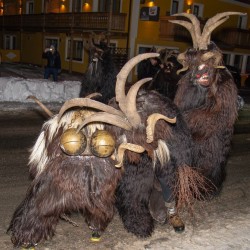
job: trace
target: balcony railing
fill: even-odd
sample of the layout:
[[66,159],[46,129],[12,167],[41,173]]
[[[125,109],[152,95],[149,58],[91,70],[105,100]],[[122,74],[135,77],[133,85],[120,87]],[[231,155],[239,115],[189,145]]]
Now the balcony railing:
[[71,30],[75,32],[76,31],[91,30],[109,30],[116,32],[125,32],[126,13],[119,13],[117,14],[113,13],[110,21],[110,13],[106,12],[86,12],[84,13],[60,13],[38,14],[9,15],[0,16],[0,24],[2,29],[9,30],[42,31],[52,31],[56,32],[67,31]]
[[232,29],[222,29],[220,33],[219,32],[217,37],[219,41],[224,42],[222,43],[230,45],[233,47],[241,48],[246,49],[250,49],[250,30],[236,29],[230,28]]
[[[250,49],[250,31],[248,30],[239,29],[231,28],[223,28],[218,31],[213,33],[212,34],[212,40],[216,42],[222,50],[223,49],[242,48],[246,49]],[[169,22],[169,20],[172,20],[177,18],[172,16],[167,16],[165,17],[161,17],[160,20],[160,25],[159,38],[161,39],[177,41],[183,41],[188,42],[192,45],[192,41],[191,36],[187,29],[179,25],[174,24]],[[201,29],[205,23],[205,21],[201,21]]]

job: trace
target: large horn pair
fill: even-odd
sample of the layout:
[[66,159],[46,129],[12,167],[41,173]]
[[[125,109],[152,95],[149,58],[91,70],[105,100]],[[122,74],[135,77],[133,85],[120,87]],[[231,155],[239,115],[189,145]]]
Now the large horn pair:
[[200,23],[196,16],[192,14],[184,13],[179,13],[172,15],[175,16],[183,16],[187,18],[191,21],[191,23],[187,21],[183,20],[169,20],[169,22],[173,23],[178,24],[184,27],[190,32],[192,39],[193,43],[193,47],[196,49],[203,50],[207,50],[208,46],[210,42],[211,36],[212,31],[228,19],[230,15],[246,15],[246,13],[238,12],[225,12],[217,14],[208,20],[205,25],[202,32],[201,31],[200,27]]
[[[83,127],[89,123],[94,122],[102,122],[117,126],[127,130],[131,130],[133,128],[137,128],[141,123],[141,118],[137,111],[136,106],[136,99],[137,93],[140,87],[146,82],[151,80],[151,78],[146,78],[141,80],[137,82],[131,87],[126,96],[125,91],[125,85],[129,74],[134,66],[143,60],[154,57],[158,57],[160,55],[157,53],[147,53],[138,55],[127,62],[123,67],[117,76],[116,89],[116,100],[121,110],[117,110],[111,106],[86,98],[77,98],[67,101],[62,107],[58,115],[58,122],[64,113],[69,109],[76,106],[93,108],[94,109],[104,111],[102,112],[98,112],[86,118],[78,129],[79,132]],[[158,119],[163,119],[168,122],[172,123],[176,122],[175,118],[169,118],[158,114],[152,118],[148,119],[147,129],[147,141],[152,143],[153,139],[154,129],[156,123]]]

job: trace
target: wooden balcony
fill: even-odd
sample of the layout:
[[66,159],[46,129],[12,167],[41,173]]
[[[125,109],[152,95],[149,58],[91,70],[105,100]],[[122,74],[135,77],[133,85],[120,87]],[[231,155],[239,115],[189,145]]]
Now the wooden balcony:
[[[212,40],[222,49],[231,49],[235,48],[250,49],[250,31],[241,29],[229,28],[221,29],[212,33]],[[169,22],[169,20],[175,20],[177,17],[170,16],[160,17],[160,25],[159,38],[165,40],[170,40],[182,42],[184,41],[192,44],[191,36],[187,29],[179,25],[174,24]],[[203,27],[206,21],[202,19],[201,24],[201,28]]]
[[84,13],[59,13],[37,14],[8,15],[0,16],[0,21],[1,29],[8,31],[16,31],[20,30],[27,31],[35,31],[58,32],[82,32],[86,31],[95,30],[118,32],[125,32],[126,14],[122,13],[112,14],[110,19],[110,13],[106,12],[86,12]]
[[218,32],[217,37],[216,35],[217,40],[221,42],[234,48],[250,49],[250,31],[241,29],[232,28],[230,29],[222,29],[221,32]]

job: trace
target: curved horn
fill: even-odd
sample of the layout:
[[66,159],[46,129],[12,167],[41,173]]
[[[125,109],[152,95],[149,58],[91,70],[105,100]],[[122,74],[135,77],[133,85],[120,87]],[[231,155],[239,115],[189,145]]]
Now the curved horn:
[[218,51],[210,51],[206,53],[201,56],[201,60],[204,62],[210,59],[211,58],[215,58],[214,68],[215,67],[217,67],[222,58],[222,54]]
[[187,63],[186,62],[185,58],[186,60],[185,54],[186,56],[186,52],[183,53],[180,53],[177,57],[177,61],[183,65],[183,68],[182,68],[177,71],[177,75],[178,74],[181,72],[185,71],[189,68]]
[[101,122],[110,124],[122,128],[126,130],[131,130],[132,126],[131,125],[128,121],[125,120],[120,116],[115,115],[104,112],[98,112],[86,118],[77,130],[78,133],[86,124],[93,122]]
[[52,117],[54,115],[43,103],[34,96],[31,95],[26,98],[27,99],[33,99],[46,113],[49,117]]
[[154,133],[156,122],[160,119],[166,120],[165,121],[173,124],[176,123],[176,117],[172,118],[169,118],[163,115],[158,113],[153,113],[155,114],[152,114],[148,117],[147,122],[146,135],[147,133],[147,143],[151,143],[154,139]]
[[58,120],[59,122],[61,118],[65,111],[73,107],[88,107],[100,110],[116,115],[120,116],[124,116],[124,114],[120,111],[115,109],[115,108],[88,98],[75,98],[65,102],[63,106],[61,108],[58,115]]
[[169,20],[169,22],[173,23],[178,24],[184,27],[190,32],[192,39],[193,43],[193,47],[197,49],[198,47],[199,41],[201,34],[200,23],[196,16],[192,14],[184,13],[178,13],[173,15],[174,16],[183,16],[187,18],[191,21],[191,23],[183,20]]
[[119,147],[118,149],[117,156],[115,157],[118,162],[115,166],[115,167],[120,168],[122,167],[124,154],[125,152],[125,150],[129,150],[137,153],[141,153],[145,151],[145,150],[142,146],[134,144],[128,143],[122,143]]
[[159,55],[159,53],[143,53],[145,54],[140,54],[129,60],[122,68],[117,76],[116,87],[115,91],[116,93],[116,100],[119,104],[120,109],[125,113],[127,104],[126,101],[125,90],[125,86],[127,78],[130,72],[134,66],[143,60],[153,57],[158,57]]
[[246,13],[238,12],[225,12],[217,14],[208,20],[205,25],[202,34],[202,38],[199,44],[199,49],[203,49],[205,50],[207,49],[207,45],[210,43],[210,39],[212,31],[215,29],[229,18],[229,15],[246,15]]
[[140,116],[137,111],[136,106],[136,96],[139,89],[143,84],[147,82],[152,80],[152,78],[144,78],[146,79],[142,79],[135,83],[129,90],[126,97],[125,98],[127,105],[125,106],[126,110],[124,110],[124,112],[129,121],[132,125],[133,127],[137,127],[141,122],[141,120]]
[[86,98],[90,98],[90,99],[98,96],[102,96],[102,94],[97,92],[90,94],[85,97]]

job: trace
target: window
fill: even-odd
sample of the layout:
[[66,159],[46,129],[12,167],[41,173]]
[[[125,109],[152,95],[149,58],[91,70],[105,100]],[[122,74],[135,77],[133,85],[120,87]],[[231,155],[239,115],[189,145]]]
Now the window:
[[[75,39],[73,40],[72,55],[72,60],[80,62],[83,62],[83,41],[80,39]],[[66,53],[66,57],[69,61],[70,58],[71,50],[71,39],[68,39],[67,44]]]
[[248,54],[237,54],[226,52],[224,53],[223,54],[224,64],[227,65],[233,66],[237,68],[238,68],[242,75],[243,74],[250,74],[250,55]]
[[204,8],[203,4],[199,4],[195,3],[193,5],[193,14],[198,17],[203,17],[203,8]]
[[[103,1],[99,1],[99,12],[109,12],[110,4],[110,0],[101,0]],[[118,13],[120,13],[120,0],[113,0],[113,10],[111,11]]]
[[171,13],[174,14],[178,13],[179,2],[176,0],[174,0],[172,3],[172,8]]
[[230,65],[230,54],[223,54],[223,61],[225,65]]
[[171,5],[171,13],[169,14],[173,15],[174,14],[183,12],[183,0],[172,0]]
[[26,4],[26,14],[33,14],[34,12],[34,2],[32,1],[27,1]]
[[234,62],[234,66],[239,69],[243,68],[242,67],[242,62],[243,56],[241,55],[235,55]]
[[58,46],[59,42],[58,43],[59,39],[57,38],[45,38],[45,48],[49,48],[51,46],[49,45],[54,45],[56,49],[57,48],[58,50]]
[[83,1],[81,0],[76,0],[75,3],[75,10],[73,11],[78,12],[82,12]]
[[4,38],[4,49],[8,50],[12,50],[16,49],[16,36],[12,35],[5,35]]
[[247,15],[245,16],[239,16],[238,25],[237,27],[241,29],[247,29],[247,22],[248,16]]

